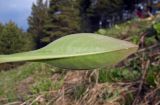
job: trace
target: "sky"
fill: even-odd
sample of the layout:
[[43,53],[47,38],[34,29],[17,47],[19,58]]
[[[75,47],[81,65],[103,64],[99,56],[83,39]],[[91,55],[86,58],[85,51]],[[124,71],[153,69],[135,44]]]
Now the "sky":
[[29,27],[28,26],[27,19],[29,15],[30,17],[31,11],[32,3],[37,1],[35,0],[0,0],[0,22],[4,23],[4,24],[11,20],[15,22],[19,27],[25,30]]

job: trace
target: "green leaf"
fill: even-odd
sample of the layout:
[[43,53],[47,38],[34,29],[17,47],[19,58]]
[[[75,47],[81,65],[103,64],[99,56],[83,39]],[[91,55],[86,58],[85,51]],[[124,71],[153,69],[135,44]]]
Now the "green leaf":
[[71,69],[94,69],[103,67],[108,66],[112,66],[116,64],[131,54],[137,51],[137,46],[133,44],[128,42],[101,35],[88,33],[82,33],[78,34],[74,34],[66,36],[55,41],[46,46],[46,47],[33,51],[8,55],[0,55],[0,63],[12,62],[25,61],[33,61],[44,62],[60,68]]
[[155,24],[154,23],[153,28],[158,32],[156,33],[160,34],[160,23],[159,22]]

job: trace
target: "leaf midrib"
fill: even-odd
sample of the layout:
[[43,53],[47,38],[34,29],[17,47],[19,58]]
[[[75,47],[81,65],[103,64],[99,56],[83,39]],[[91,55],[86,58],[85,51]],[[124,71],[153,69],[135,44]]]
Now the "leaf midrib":
[[[25,56],[26,55],[14,55],[10,54],[12,55],[1,55],[0,58],[0,63],[4,61],[3,60],[6,62],[10,62],[14,61],[18,62],[19,61],[34,61],[38,60],[36,61],[41,60],[45,60],[49,59],[47,60],[53,59],[57,59],[68,58],[82,56],[94,55],[106,53],[119,51],[126,50],[135,49],[133,48],[137,49],[137,46],[133,47],[127,48],[124,49],[121,49],[110,51],[97,52],[91,53],[75,54],[76,55],[62,55],[50,56],[46,55],[42,57],[42,55],[38,56],[34,56],[34,58],[31,54],[30,58],[27,54],[26,58]],[[25,58],[24,60],[20,59],[23,57],[21,56],[24,56],[23,58]],[[8,56],[8,58],[9,59],[5,60],[7,58],[7,57]],[[4,59],[2,58],[6,58]]]

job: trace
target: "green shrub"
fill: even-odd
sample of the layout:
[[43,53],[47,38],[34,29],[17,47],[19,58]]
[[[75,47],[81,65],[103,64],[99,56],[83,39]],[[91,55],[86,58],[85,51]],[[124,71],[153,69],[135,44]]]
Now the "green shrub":
[[119,68],[115,68],[107,70],[105,69],[101,69],[99,72],[99,82],[102,83],[108,82],[119,81],[132,81],[136,80],[140,77],[140,73],[138,71],[134,70],[130,70],[126,68],[121,68],[123,69]]

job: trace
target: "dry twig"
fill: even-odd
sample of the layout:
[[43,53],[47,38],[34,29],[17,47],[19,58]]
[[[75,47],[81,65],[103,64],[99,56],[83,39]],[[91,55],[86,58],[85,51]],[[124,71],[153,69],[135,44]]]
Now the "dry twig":
[[140,84],[139,85],[138,91],[134,101],[133,101],[132,105],[137,105],[137,102],[142,89],[143,83],[144,83],[147,72],[148,66],[149,68],[150,61],[149,60],[145,62],[144,68],[142,67],[143,68],[143,72]]

